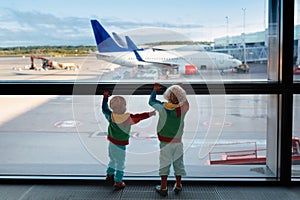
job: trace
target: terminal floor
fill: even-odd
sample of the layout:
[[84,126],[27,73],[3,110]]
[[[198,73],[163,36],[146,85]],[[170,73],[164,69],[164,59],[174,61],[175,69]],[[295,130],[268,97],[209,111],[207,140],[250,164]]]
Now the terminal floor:
[[4,183],[0,184],[0,199],[3,200],[85,200],[108,199],[122,199],[126,200],[137,199],[192,199],[233,200],[296,200],[300,199],[300,186],[284,186],[261,184],[246,184],[243,182],[233,184],[207,183],[183,183],[183,190],[179,195],[175,195],[172,189],[171,181],[169,186],[169,192],[167,197],[161,197],[154,189],[156,182],[149,182],[145,181],[141,182],[129,181],[123,190],[115,191],[113,190],[112,186],[106,186],[103,182],[95,183],[87,183],[83,182],[74,184],[75,183],[40,183],[34,184]]

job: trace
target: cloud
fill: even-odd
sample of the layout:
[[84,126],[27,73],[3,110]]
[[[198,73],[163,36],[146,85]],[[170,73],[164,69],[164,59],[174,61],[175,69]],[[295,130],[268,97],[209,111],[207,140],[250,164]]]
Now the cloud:
[[46,14],[34,11],[35,12],[24,12],[16,10],[9,9],[5,9],[2,13],[0,17],[0,46],[20,46],[43,45],[93,45],[94,43],[91,32],[91,28],[89,23],[89,19],[79,18],[74,17],[70,18],[60,18],[50,14]]
[[[90,24],[90,18],[68,17],[60,17],[47,13],[43,13],[36,11],[26,11],[28,12],[12,9],[0,9],[0,47],[15,46],[24,46],[47,45],[95,45],[94,38]],[[172,30],[179,29],[187,33],[191,29],[201,29],[202,25],[192,24],[176,24],[159,22],[155,23],[135,21],[126,21],[114,17],[101,19],[96,16],[94,17],[100,20],[105,26],[110,33],[116,29],[123,32],[127,30],[146,28],[153,27]],[[155,33],[149,29],[148,36],[152,34],[152,38],[158,38],[157,35],[159,31]],[[145,37],[144,33],[143,37]]]
[[108,19],[103,19],[102,23],[103,22],[107,24],[113,24],[113,25],[121,28],[126,30],[130,29],[143,28],[156,27],[163,28],[167,28],[171,29],[176,28],[188,29],[193,28],[203,28],[203,26],[202,25],[194,24],[183,24],[175,23],[157,22],[150,22],[132,21],[125,21],[120,19],[116,19],[106,18]]

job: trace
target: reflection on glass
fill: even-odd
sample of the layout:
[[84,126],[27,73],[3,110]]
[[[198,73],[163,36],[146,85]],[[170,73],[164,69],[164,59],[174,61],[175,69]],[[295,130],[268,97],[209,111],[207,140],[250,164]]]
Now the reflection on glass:
[[[99,175],[104,176],[108,160],[107,147],[107,123],[101,111],[102,96],[0,96],[1,107],[0,146],[2,154],[0,161],[1,175]],[[188,177],[244,177],[253,178],[272,177],[276,176],[266,168],[267,101],[268,95],[187,95],[190,103],[190,110],[186,117],[183,140],[184,146],[184,158]],[[158,176],[158,165],[159,145],[156,133],[156,128],[158,116],[155,116],[139,123],[132,127],[130,141],[127,152],[125,176]],[[132,113],[153,110],[148,104],[148,96],[125,95],[127,103],[127,110]],[[158,99],[163,100],[162,96],[158,94]]]

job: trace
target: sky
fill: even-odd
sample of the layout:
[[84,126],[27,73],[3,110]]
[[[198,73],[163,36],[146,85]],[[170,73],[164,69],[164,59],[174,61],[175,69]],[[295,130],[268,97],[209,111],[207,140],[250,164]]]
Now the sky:
[[[129,35],[136,43],[141,44],[147,42],[153,42],[166,39],[166,37],[159,37],[158,35],[164,35],[171,40],[172,36],[177,36],[176,41],[180,37],[186,39],[197,41],[212,41],[216,38],[230,36],[239,35],[244,32],[247,33],[262,31],[266,26],[267,5],[266,0],[183,0],[153,0],[149,1],[133,0],[76,0],[46,0],[42,1],[38,0],[8,0],[0,2],[0,47],[47,45],[95,45],[95,41],[90,23],[90,19],[97,19],[105,28],[109,33],[114,32],[123,35]],[[141,35],[148,35],[148,38],[138,36]]]

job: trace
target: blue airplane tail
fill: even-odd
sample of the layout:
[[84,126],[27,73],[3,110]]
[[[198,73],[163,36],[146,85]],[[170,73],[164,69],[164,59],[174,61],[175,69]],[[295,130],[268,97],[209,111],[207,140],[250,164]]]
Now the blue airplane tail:
[[128,48],[129,48],[133,50],[139,50],[139,49],[133,41],[127,36],[125,36],[126,41]]
[[133,42],[129,36],[125,36],[126,41],[127,45],[130,50],[134,50],[133,51],[135,55],[137,60],[140,61],[145,62],[143,58],[142,58],[138,52],[138,51],[142,51],[145,49],[139,48],[138,48],[136,44]]
[[127,48],[127,44],[125,42],[117,33],[113,32],[112,33],[113,37],[116,42],[122,47]]
[[137,47],[137,45],[133,42],[129,36],[125,36],[126,42],[129,49],[133,50],[137,50],[141,51],[145,49],[142,48]]
[[113,39],[103,27],[97,20],[91,20],[91,23],[93,30],[97,46],[99,52],[120,52],[129,51],[129,49],[127,48],[120,47]]

